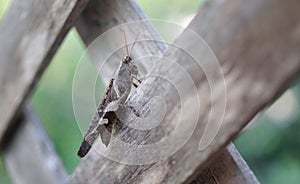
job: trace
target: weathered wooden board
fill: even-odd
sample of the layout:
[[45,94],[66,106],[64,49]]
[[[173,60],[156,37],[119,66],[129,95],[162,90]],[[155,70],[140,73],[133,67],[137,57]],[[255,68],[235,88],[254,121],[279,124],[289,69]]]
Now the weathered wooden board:
[[55,151],[51,141],[48,136],[38,119],[34,114],[32,108],[27,104],[23,114],[23,119],[20,119],[19,125],[16,129],[9,142],[5,147],[3,154],[3,158],[9,175],[13,183],[18,184],[40,183],[51,184],[62,184],[66,182],[67,177],[67,173]]
[[[140,11],[137,11],[135,16],[135,11],[130,11],[129,16],[127,10],[137,6],[132,2],[123,1],[121,7],[118,2],[110,1],[110,4],[116,3],[115,9],[111,10],[107,8],[104,3],[94,1],[93,4],[88,5],[88,9],[84,11],[84,13],[77,27],[87,45],[99,35],[111,27],[119,23],[118,18],[122,17],[125,22],[134,20],[138,20],[143,17]],[[251,171],[244,162],[242,158],[235,149],[233,145],[231,145],[225,150],[220,150],[215,161],[211,160],[207,165],[208,165],[203,171],[193,182],[196,183],[216,183],[221,181],[224,183],[257,183],[257,180]],[[85,182],[91,183],[96,182],[126,182],[125,180],[120,180],[120,174],[127,178],[131,178],[132,180],[128,180],[127,182],[139,182],[133,178],[138,177],[136,173],[143,170],[143,167],[141,167],[126,165],[110,161],[94,152],[92,152],[78,167],[73,174],[73,178],[71,178],[70,182],[80,183]],[[135,48],[139,54],[139,49],[143,49],[149,52],[156,50],[154,45],[141,48]],[[110,77],[113,67],[109,70],[104,70],[102,76]],[[140,30],[131,30],[136,35]],[[144,180],[143,181],[152,183],[151,178],[148,181]],[[118,169],[118,172],[113,171]],[[159,48],[165,48],[157,46]],[[133,177],[130,176],[132,173]]]
[[248,183],[250,184],[255,183],[259,183],[256,178],[252,171],[251,171],[246,163],[242,158],[238,151],[237,151],[235,147],[231,142],[224,150],[222,149],[216,154],[215,159],[211,159],[207,166],[203,169],[199,175],[190,183],[193,184],[198,184],[217,183],[215,184],[222,183],[235,184],[244,183]]
[[14,0],[12,4],[3,18],[0,25],[0,86],[0,147],[5,142],[4,137],[8,130],[13,127],[13,119],[16,113],[36,84],[47,65],[66,34],[73,25],[78,16],[85,6],[88,0],[56,0],[52,1],[44,0],[40,1],[34,0],[22,1]]

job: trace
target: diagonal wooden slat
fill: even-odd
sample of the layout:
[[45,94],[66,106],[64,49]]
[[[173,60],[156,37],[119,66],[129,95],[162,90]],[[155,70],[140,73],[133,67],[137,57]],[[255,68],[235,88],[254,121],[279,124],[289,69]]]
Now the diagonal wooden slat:
[[20,111],[20,107],[38,81],[50,60],[66,34],[73,25],[79,15],[89,0],[56,0],[52,1],[44,0],[40,1],[36,0],[22,1],[14,0],[12,4],[3,18],[0,25],[0,38],[1,42],[0,49],[0,99],[1,103],[0,108],[0,147],[5,141],[4,137],[13,125],[14,117],[17,117],[16,112]]
[[[83,39],[88,46],[95,38],[108,29],[120,23],[120,19],[126,20],[124,21],[127,22],[144,19],[145,17],[137,6],[133,1],[123,1],[122,3],[117,1],[104,2],[98,1],[92,1],[87,7],[80,18],[80,20],[77,25],[77,28]],[[255,177],[233,145],[230,145],[226,150],[220,150],[216,159],[209,162],[203,171],[192,183],[216,183],[220,181],[224,183],[258,183]],[[126,168],[129,174],[132,170],[137,170],[137,166],[131,166],[113,162],[106,159],[92,152],[87,159],[83,160],[73,174],[73,178],[71,178],[70,183],[76,182],[74,183],[87,182],[91,183],[99,180],[100,181],[111,182],[115,181],[124,182],[117,179],[118,173],[108,173],[103,175],[96,170],[100,169],[95,165],[111,165],[106,168],[113,170],[122,167]],[[165,47],[160,45],[147,45],[141,48],[135,48],[136,53],[143,53],[139,50],[143,50],[150,53],[154,50],[160,49],[162,53]],[[110,72],[116,69],[112,65],[109,70],[103,70],[102,76],[109,78],[112,72]],[[151,33],[155,33],[150,24],[145,23],[147,28],[152,28],[148,31]],[[139,31],[132,29],[130,34],[137,35]],[[114,7],[114,9],[109,9],[109,7]],[[156,33],[154,37],[158,38]],[[101,176],[93,176],[99,174]]]
[[10,140],[5,147],[3,153],[3,158],[9,175],[14,184],[33,183],[58,184],[65,183],[68,175],[60,160],[61,159],[57,156],[53,146],[43,127],[34,113],[31,107],[27,104],[24,111],[22,112],[23,116],[19,121],[19,124],[15,131]]
[[229,183],[227,184],[236,183],[248,183],[250,184],[259,183],[255,176],[241,156],[233,144],[231,143],[225,148],[227,149],[222,149],[216,154],[215,159],[211,159],[207,166],[203,169],[199,175],[190,183],[195,184],[218,183]]

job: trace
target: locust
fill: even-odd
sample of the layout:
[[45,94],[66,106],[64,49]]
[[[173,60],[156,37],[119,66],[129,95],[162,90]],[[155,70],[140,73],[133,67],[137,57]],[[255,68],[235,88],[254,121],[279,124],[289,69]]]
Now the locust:
[[[96,139],[100,136],[103,143],[107,146],[110,142],[111,135],[114,122],[117,118],[115,113],[121,106],[125,106],[125,103],[131,91],[132,85],[136,87],[138,85],[132,81],[135,79],[140,83],[142,82],[138,78],[139,73],[137,67],[130,56],[128,49],[126,34],[124,30],[123,30],[127,55],[122,59],[119,67],[112,79],[110,81],[98,106],[89,126],[87,131],[84,136],[80,147],[77,153],[78,156],[82,158],[88,153]],[[136,41],[136,39],[131,48],[131,51]]]

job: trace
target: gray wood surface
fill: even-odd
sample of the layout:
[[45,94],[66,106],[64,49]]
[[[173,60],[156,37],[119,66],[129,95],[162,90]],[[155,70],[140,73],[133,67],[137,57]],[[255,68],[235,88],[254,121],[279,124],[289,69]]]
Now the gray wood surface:
[[10,128],[13,128],[14,117],[17,117],[16,112],[20,111],[20,107],[38,81],[43,72],[66,34],[72,26],[86,4],[88,0],[56,0],[52,1],[44,0],[41,1],[33,0],[24,1],[14,0],[0,23],[0,38],[1,42],[0,49],[0,99],[1,103],[0,108],[0,147],[5,141],[4,137]]
[[[227,149],[221,149],[218,153],[215,159],[212,159],[207,163],[202,172],[194,171],[196,179],[191,181],[194,183],[259,183],[252,172],[239,154],[234,145],[230,144]],[[141,167],[126,165],[114,162],[107,159],[92,151],[88,158],[84,159],[76,169],[69,183],[77,182],[78,183],[85,182],[89,183],[100,182],[114,182],[118,183],[129,182],[127,183],[133,182],[138,183],[142,177],[138,176],[137,172],[141,172],[143,176],[143,170],[146,166],[141,166]],[[113,26],[114,26],[121,22],[112,20],[118,20],[121,16],[125,22],[134,20],[138,20],[144,17],[139,9],[136,9],[139,11],[131,11],[128,17],[128,9],[137,6],[131,1],[127,1],[120,3],[114,1],[110,1],[110,4],[116,4],[114,12],[110,9],[105,8],[105,3],[100,2],[88,5],[88,9],[84,11],[84,13],[77,27],[87,45],[98,36],[105,31]],[[140,49],[150,52],[156,49],[154,45],[136,48],[133,50],[140,54]],[[115,68],[111,65],[109,70],[103,70],[102,76],[109,78],[112,72]],[[159,183],[162,181],[157,181],[148,178],[148,180],[142,180],[146,183]],[[140,30],[129,30],[134,32],[129,34],[137,34]],[[162,47],[159,44],[157,47],[163,51]],[[120,179],[120,175],[125,178]],[[131,179],[129,175],[134,175]],[[210,7],[210,11],[214,7]],[[152,28],[149,32],[153,32]],[[130,180],[126,180],[126,178],[130,178]],[[167,178],[165,182],[169,181]],[[207,13],[208,9],[204,12]],[[120,171],[119,168],[123,168]]]
[[190,184],[196,184],[225,183],[234,184],[247,183],[251,184],[255,183],[259,183],[255,176],[241,156],[233,144],[231,143],[225,148],[227,149],[222,149],[216,154],[215,158],[210,160],[208,164],[201,172]]
[[62,184],[66,182],[67,177],[67,173],[55,151],[54,147],[52,143],[44,129],[39,120],[35,115],[32,109],[28,104],[24,111],[23,118],[19,120],[19,125],[14,132],[9,143],[5,148],[2,154],[7,170],[12,182],[16,184],[33,184],[37,183],[50,184]]

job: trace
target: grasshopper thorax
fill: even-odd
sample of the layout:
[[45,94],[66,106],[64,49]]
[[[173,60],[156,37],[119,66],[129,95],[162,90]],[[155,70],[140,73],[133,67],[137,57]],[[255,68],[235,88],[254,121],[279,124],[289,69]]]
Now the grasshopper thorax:
[[122,60],[122,61],[124,64],[128,64],[132,59],[131,57],[127,55],[128,56],[125,56]]

